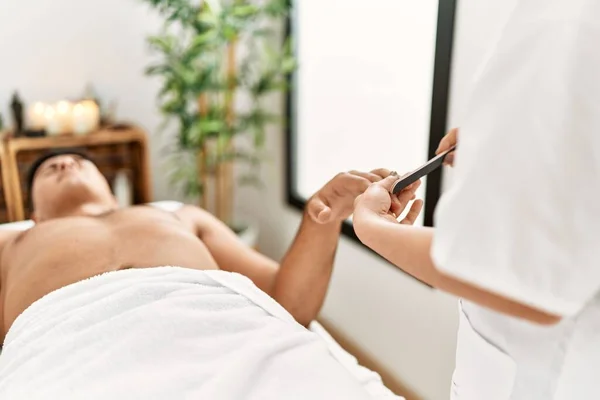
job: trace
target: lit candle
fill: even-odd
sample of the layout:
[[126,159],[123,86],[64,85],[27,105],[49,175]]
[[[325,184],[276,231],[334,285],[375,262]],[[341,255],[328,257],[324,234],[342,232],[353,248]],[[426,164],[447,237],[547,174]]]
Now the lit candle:
[[46,116],[45,118],[46,105],[40,102],[36,102],[29,108],[28,113],[28,125],[29,129],[37,131],[44,130],[46,126]]
[[73,110],[73,131],[75,134],[84,135],[90,133],[98,128],[100,118],[98,105],[95,102],[86,100],[76,104]]
[[49,105],[45,108],[45,112],[44,114],[46,122],[46,131],[48,135],[52,136],[60,134],[61,127],[57,118],[56,117],[56,113],[53,105]]
[[54,106],[47,106],[45,114],[46,122],[46,130],[49,135],[61,135],[70,133],[72,130],[72,105],[67,101],[60,101]]
[[100,122],[100,110],[97,103],[91,100],[85,100],[80,103],[85,107],[87,113],[90,120],[90,131],[98,129]]

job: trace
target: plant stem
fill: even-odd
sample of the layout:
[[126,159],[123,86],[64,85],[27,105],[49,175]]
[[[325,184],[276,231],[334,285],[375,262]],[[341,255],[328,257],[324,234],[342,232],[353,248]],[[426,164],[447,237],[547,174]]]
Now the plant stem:
[[[202,147],[196,156],[197,166],[197,170],[198,174],[201,184],[202,190],[200,198],[200,208],[206,208],[208,204],[207,191],[207,150],[206,141],[203,141]],[[208,104],[207,97],[205,93],[204,93],[199,96],[198,101],[198,108],[200,115],[205,116],[208,114]]]
[[[221,220],[227,223],[231,223],[233,208],[233,161],[229,161],[220,162],[218,167],[217,202],[217,214]],[[226,120],[228,128],[232,128],[234,122],[235,114],[234,104],[235,100],[236,80],[236,50],[237,40],[233,40],[227,45],[226,64],[227,89],[225,95],[225,104]],[[231,153],[232,147],[232,139],[228,138],[226,145],[220,151],[227,153]]]

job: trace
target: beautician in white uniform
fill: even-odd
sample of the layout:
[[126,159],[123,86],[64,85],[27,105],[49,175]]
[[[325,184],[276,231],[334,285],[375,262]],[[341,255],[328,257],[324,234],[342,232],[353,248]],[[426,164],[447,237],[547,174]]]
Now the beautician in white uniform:
[[[451,187],[443,196],[436,211],[436,228],[411,227],[397,222],[388,212],[399,208],[388,192],[394,181],[392,177],[373,185],[355,204],[354,226],[361,240],[400,268],[432,285],[461,297],[456,366],[452,384],[452,398],[475,400],[513,399],[526,400],[573,400],[600,399],[600,0],[527,0],[519,3],[491,54],[478,75],[466,117],[461,124],[459,145],[455,155],[455,171]],[[455,135],[455,130],[442,143],[440,151],[447,148]],[[409,201],[400,194],[400,202]]]

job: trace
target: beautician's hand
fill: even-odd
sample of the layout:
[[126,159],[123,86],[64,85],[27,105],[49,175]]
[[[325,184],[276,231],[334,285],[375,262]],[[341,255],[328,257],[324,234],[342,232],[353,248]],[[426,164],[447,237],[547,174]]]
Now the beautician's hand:
[[[438,149],[436,151],[436,155],[441,153],[456,145],[458,141],[458,134],[459,128],[453,128],[448,132],[440,142]],[[444,159],[444,165],[454,166],[455,151],[450,152]]]
[[367,190],[372,183],[380,181],[390,175],[390,171],[385,169],[379,169],[368,172],[352,171],[338,174],[314,195],[309,200],[307,204],[307,210],[308,214],[313,221],[323,224],[337,222],[341,222],[348,218],[353,212],[353,206],[356,198]]
[[403,224],[412,225],[420,213],[423,205],[423,201],[419,199],[413,202],[410,209],[405,218],[400,221],[397,219],[407,206],[411,200],[415,200],[415,193],[422,181],[418,181],[407,187],[395,195],[390,193],[392,187],[399,177],[397,176],[390,176],[385,179],[373,184],[360,196],[355,200],[353,223],[355,227],[367,219],[377,217],[395,224]]

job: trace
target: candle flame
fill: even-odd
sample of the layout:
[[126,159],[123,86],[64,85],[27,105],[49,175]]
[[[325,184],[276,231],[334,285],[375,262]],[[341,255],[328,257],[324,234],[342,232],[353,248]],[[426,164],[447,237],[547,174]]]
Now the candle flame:
[[40,102],[36,102],[33,107],[35,113],[38,114],[43,114],[45,110],[46,107],[44,103]]
[[57,104],[57,111],[60,113],[64,113],[68,112],[69,108],[69,103],[66,101],[59,101]]
[[73,113],[76,115],[80,115],[84,113],[84,106],[82,104],[78,104],[74,106]]

